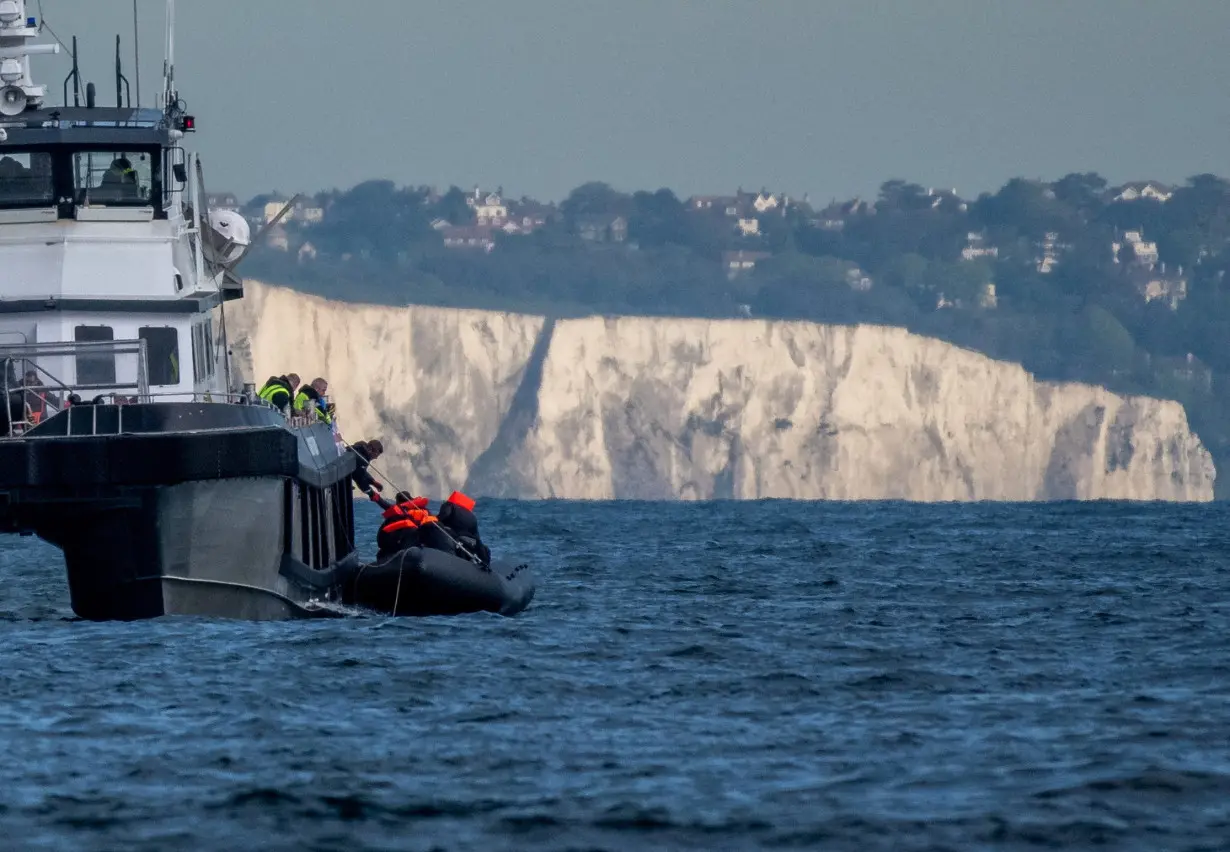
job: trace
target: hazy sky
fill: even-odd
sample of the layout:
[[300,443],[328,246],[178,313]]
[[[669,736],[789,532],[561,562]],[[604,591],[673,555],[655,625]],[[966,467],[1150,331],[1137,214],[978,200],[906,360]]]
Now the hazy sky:
[[[883,180],[896,176],[974,196],[1015,175],[1054,178],[1073,170],[1098,170],[1113,182],[1144,177],[1174,182],[1205,170],[1230,176],[1230,2],[1226,0],[500,0],[178,0],[177,74],[181,93],[203,129],[196,135],[211,192],[313,191],[381,177],[412,184],[504,186],[507,193],[559,200],[576,184],[597,178],[626,190],[667,186],[681,194],[767,188],[811,195],[813,200],[873,194]],[[74,32],[83,40],[83,70],[110,103],[114,35],[118,30],[131,57],[132,0],[41,0],[48,22],[66,42]],[[142,95],[147,102],[159,86],[164,1],[142,0]],[[61,57],[36,59],[36,73],[59,94],[67,63]]]

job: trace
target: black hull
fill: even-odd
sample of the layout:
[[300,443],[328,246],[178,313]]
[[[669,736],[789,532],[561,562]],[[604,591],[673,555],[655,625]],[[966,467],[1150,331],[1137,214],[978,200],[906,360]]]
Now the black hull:
[[532,601],[536,587],[533,572],[527,565],[493,559],[490,569],[439,550],[415,547],[397,553],[369,565],[362,565],[348,584],[343,598],[346,603],[397,616],[457,615],[484,611],[509,616],[522,612]]
[[0,532],[36,534],[64,552],[72,609],[80,617],[92,620],[133,620],[173,614],[265,620],[321,615],[313,604],[339,600],[342,580],[358,567],[353,535],[352,456],[338,453],[328,427],[318,425],[293,429],[272,409],[219,403],[158,403],[132,406],[91,406],[69,409],[19,439],[0,441]]

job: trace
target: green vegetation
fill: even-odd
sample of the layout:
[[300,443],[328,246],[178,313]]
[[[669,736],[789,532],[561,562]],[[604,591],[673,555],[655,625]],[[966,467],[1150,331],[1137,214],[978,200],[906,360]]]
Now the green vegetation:
[[[579,186],[559,206],[503,199],[509,229],[474,226],[477,197],[453,187],[443,195],[378,180],[316,198],[325,215],[319,223],[285,225],[286,251],[262,250],[244,268],[245,274],[334,298],[396,304],[421,303],[570,315],[598,312],[714,317],[755,316],[843,323],[871,322],[898,325],[1021,364],[1042,378],[1097,383],[1118,391],[1178,399],[1221,468],[1230,468],[1230,410],[1222,382],[1230,375],[1230,281],[1230,183],[1213,175],[1196,175],[1179,188],[1126,193],[1088,172],[1048,183],[1018,179],[972,201],[898,180],[885,182],[875,202],[852,200],[817,208],[803,201],[758,193],[681,200],[668,190],[627,194],[599,182]],[[731,269],[731,252],[743,252],[739,268]],[[1230,476],[1218,488],[1230,495]]]

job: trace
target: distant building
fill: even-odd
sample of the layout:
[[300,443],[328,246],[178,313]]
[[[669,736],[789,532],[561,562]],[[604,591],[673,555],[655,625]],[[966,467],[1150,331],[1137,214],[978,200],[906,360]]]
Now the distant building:
[[1159,259],[1159,254],[1156,242],[1144,240],[1142,232],[1138,230],[1124,232],[1122,241],[1113,241],[1111,245],[1113,263],[1120,263],[1125,248],[1131,256],[1130,262],[1152,269],[1157,263]]
[[969,261],[981,258],[998,258],[998,247],[986,245],[985,234],[980,232],[967,232],[967,243],[961,254],[963,259]]
[[266,245],[276,250],[287,252],[289,251],[289,237],[285,228],[280,223],[270,229],[266,236]]
[[312,199],[301,199],[296,201],[288,215],[289,219],[305,224],[317,224],[324,220],[324,209]]
[[[279,214],[289,201],[288,199],[275,196],[265,203],[262,212],[262,222],[265,224],[272,222]],[[282,218],[282,222],[288,221],[292,213],[288,211],[287,215]]]
[[759,219],[752,217],[747,218],[741,218],[737,220],[736,228],[742,236],[756,236],[760,234],[760,224]]
[[766,193],[762,191],[755,196],[751,203],[753,209],[759,213],[764,213],[776,209],[783,204],[783,200],[772,194]]
[[509,213],[508,207],[503,200],[500,192],[484,193],[476,186],[474,191],[467,199],[467,204],[474,212],[477,226],[500,226],[508,219]]
[[241,209],[242,205],[238,198],[232,193],[207,194],[207,208],[217,210],[228,210],[237,212]]
[[728,278],[733,278],[754,269],[757,262],[771,257],[771,253],[758,251],[730,251],[722,253],[722,264]]
[[1069,244],[1059,242],[1059,236],[1057,232],[1047,232],[1042,240],[1037,244],[1041,254],[1035,260],[1037,271],[1042,274],[1049,274],[1058,263],[1062,252],[1070,248]]
[[444,246],[451,249],[479,250],[490,253],[495,247],[491,226],[450,226],[440,229]]
[[854,266],[846,271],[846,276],[847,284],[854,290],[858,292],[865,292],[870,290],[873,285],[873,281],[861,268]]
[[1172,197],[1173,190],[1159,183],[1150,181],[1127,183],[1118,189],[1113,196],[1114,201],[1133,201],[1141,199],[1146,199],[1164,203]]
[[928,188],[926,195],[931,199],[930,206],[933,210],[943,207],[962,212],[968,211],[968,204],[958,196],[955,189],[946,189]]
[[737,217],[741,209],[740,199],[732,196],[694,196],[688,199],[687,205],[689,210],[700,212],[707,211],[714,211],[730,217]]
[[577,233],[584,240],[595,242],[604,242],[621,243],[626,240],[628,223],[626,218],[622,216],[588,216],[580,219],[577,223]]

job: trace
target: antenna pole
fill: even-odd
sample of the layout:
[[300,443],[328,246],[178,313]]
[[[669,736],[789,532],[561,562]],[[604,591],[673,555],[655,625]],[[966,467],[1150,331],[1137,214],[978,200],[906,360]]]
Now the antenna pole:
[[164,108],[168,110],[177,99],[174,83],[174,61],[175,4],[173,0],[167,0],[166,13],[166,36],[164,68]]
[[136,97],[138,109],[141,104],[141,87],[140,60],[139,33],[138,10],[138,0],[133,0],[134,53],[135,74],[136,88]]

